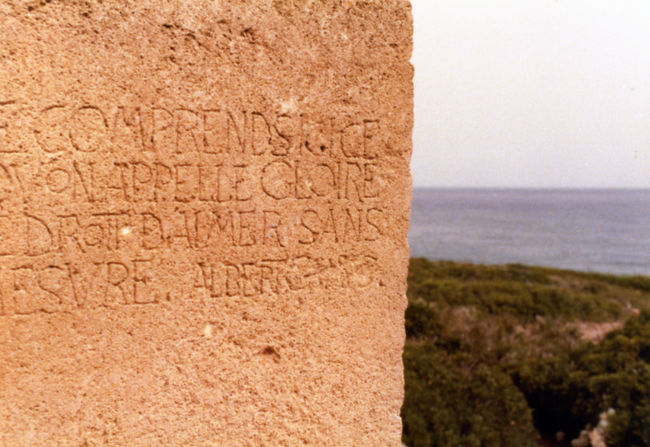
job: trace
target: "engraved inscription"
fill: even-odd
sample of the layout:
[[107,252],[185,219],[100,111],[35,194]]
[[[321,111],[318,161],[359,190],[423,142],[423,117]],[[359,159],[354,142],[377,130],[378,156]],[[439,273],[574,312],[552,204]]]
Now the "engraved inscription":
[[[376,255],[351,255],[350,253],[373,253],[374,245],[391,228],[384,198],[390,196],[390,179],[379,168],[388,151],[381,135],[381,120],[375,117],[313,117],[306,114],[234,109],[220,106],[112,105],[50,103],[32,110],[13,100],[2,100],[0,108],[0,316],[44,314],[117,306],[160,305],[171,300],[227,299],[231,297],[268,296],[314,290],[357,289],[379,286],[380,273]],[[336,246],[339,256],[322,257],[323,247]],[[176,253],[190,251],[181,261]]]

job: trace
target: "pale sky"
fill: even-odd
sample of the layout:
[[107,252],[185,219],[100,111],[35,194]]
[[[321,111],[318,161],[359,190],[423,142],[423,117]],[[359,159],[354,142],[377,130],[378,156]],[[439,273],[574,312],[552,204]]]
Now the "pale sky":
[[415,27],[413,63],[415,67],[415,120],[412,170],[415,186],[506,187],[650,187],[650,0],[412,0]]

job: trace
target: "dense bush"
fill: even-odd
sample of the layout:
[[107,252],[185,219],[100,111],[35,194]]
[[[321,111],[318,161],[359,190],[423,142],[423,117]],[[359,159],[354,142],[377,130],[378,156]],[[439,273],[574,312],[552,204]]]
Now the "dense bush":
[[[611,287],[627,287],[632,289],[645,290],[646,283],[642,277],[618,277],[609,275],[589,274],[516,265],[500,266],[480,266],[439,261],[433,262],[420,258],[411,259],[409,274],[409,297],[442,303],[452,306],[465,305],[474,306],[492,314],[511,314],[530,321],[537,316],[561,317],[572,320],[578,319],[594,321],[601,321],[621,316],[623,300],[612,299],[612,293],[608,293]],[[629,298],[634,298],[633,291],[628,291]]]
[[434,339],[442,333],[443,326],[436,311],[431,306],[424,302],[418,301],[411,301],[406,311],[406,334],[407,338],[414,338],[425,337],[430,339]]
[[[599,414],[611,408],[616,411],[609,418],[608,447],[650,447],[650,310],[650,285],[650,278],[635,276],[624,277],[517,265],[501,266],[483,266],[412,259],[409,274],[409,306],[406,312],[407,343],[404,354],[406,390],[403,410],[404,440],[408,446],[534,446],[541,434],[547,445],[565,445],[589,424],[598,422]],[[581,340],[577,324],[591,323],[627,319],[624,328],[612,332],[597,345]],[[564,444],[556,443],[555,435],[559,430],[567,434]]]
[[461,371],[444,352],[430,344],[408,344],[404,353],[406,392],[402,414],[404,426],[404,442],[410,447],[517,447],[536,446],[536,435],[530,411],[523,396],[505,373],[498,368],[484,366],[472,371]]
[[637,447],[650,446],[650,312],[646,311],[639,316],[631,317],[622,329],[611,333],[598,345],[587,345],[577,351],[552,359],[530,359],[511,369],[515,382],[526,396],[529,403],[535,411],[537,425],[543,430],[550,432],[561,430],[574,435],[588,422],[595,423],[600,413],[611,408],[616,412],[610,420],[611,426],[608,437],[608,446]]

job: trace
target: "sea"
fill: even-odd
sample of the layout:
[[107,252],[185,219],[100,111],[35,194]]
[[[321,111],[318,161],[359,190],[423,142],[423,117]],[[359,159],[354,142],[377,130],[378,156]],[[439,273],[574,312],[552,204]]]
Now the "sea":
[[433,260],[449,260],[485,264],[508,264],[512,263],[547,266],[574,270],[631,275],[650,275],[650,189],[443,189],[415,188],[413,194],[411,225],[408,237],[412,257],[423,257]]

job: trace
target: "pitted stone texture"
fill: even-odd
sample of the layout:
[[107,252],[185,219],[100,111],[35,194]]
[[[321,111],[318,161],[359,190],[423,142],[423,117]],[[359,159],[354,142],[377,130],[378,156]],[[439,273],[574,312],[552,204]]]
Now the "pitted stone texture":
[[362,446],[399,445],[406,273],[412,115],[411,16],[408,1],[77,0],[3,0],[0,7],[0,446],[160,445],[273,445]]

